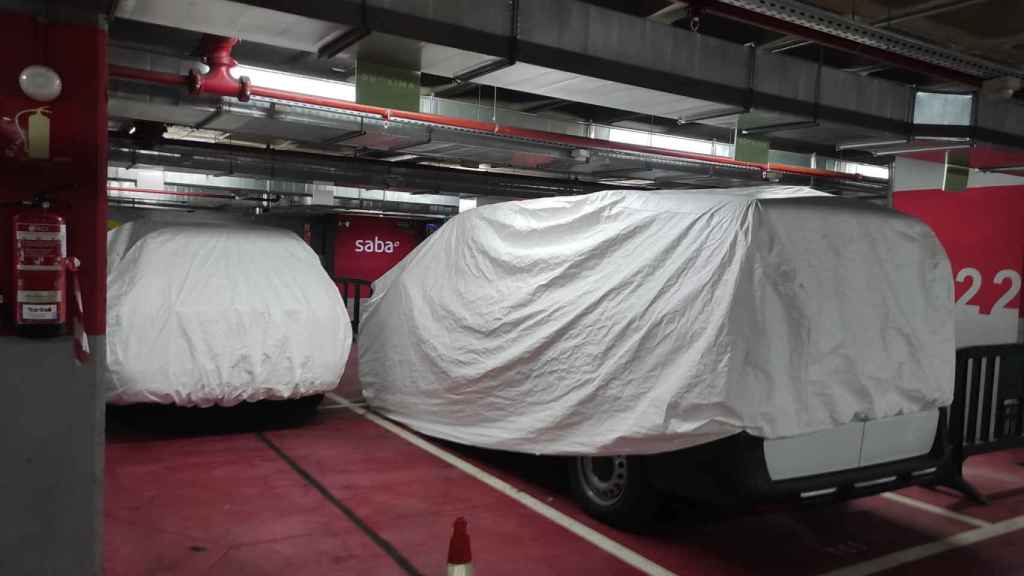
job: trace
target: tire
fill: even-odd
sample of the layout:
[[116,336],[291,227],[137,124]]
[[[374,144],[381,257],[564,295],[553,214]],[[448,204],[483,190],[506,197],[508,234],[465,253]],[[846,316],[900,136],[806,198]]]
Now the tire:
[[651,481],[645,461],[642,457],[617,456],[613,457],[576,457],[569,459],[570,479],[573,496],[580,506],[591,516],[609,525],[633,531],[645,531],[654,524],[655,514],[659,507],[660,495]]
[[316,395],[283,401],[280,406],[284,420],[289,425],[297,426],[306,424],[316,416],[319,406],[324,398],[324,394],[316,394]]

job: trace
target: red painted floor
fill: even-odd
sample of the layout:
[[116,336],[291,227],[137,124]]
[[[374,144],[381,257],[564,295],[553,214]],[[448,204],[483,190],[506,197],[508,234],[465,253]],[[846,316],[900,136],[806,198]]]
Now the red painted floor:
[[[105,564],[108,575],[391,574],[444,574],[448,539],[454,517],[468,517],[477,574],[485,575],[540,574],[636,574],[635,569],[519,503],[347,409],[329,406],[329,400],[314,419],[302,426],[263,431],[246,421],[227,433],[159,426],[148,420],[110,429],[106,453]],[[563,460],[492,452],[444,444],[444,448],[679,575],[821,574],[977,529],[964,522],[877,497],[829,506],[726,512],[682,506],[657,532],[644,536],[619,532],[589,520],[569,501]],[[993,501],[989,507],[970,504],[954,494],[915,488],[901,494],[975,518],[997,523],[1024,515],[1024,450],[971,458],[965,474]],[[1024,529],[902,565],[884,574],[1024,574]],[[343,380],[341,394],[355,399],[359,387]]]

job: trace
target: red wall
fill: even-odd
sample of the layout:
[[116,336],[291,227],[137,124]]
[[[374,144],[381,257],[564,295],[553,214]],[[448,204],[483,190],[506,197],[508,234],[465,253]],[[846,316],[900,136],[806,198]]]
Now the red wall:
[[[417,246],[423,236],[420,224],[413,222],[375,217],[338,217],[334,261],[334,273],[336,277],[345,277],[373,281],[389,270]],[[365,290],[361,296],[368,296]]]
[[[51,162],[0,159],[0,288],[9,304],[13,280],[11,273],[11,218],[18,201],[30,199],[34,192],[52,192],[56,201],[56,207],[68,220],[70,253],[83,262],[82,286],[86,312],[86,328],[89,333],[101,334],[105,331],[106,203],[107,116],[106,109],[106,33],[94,25],[44,24],[29,16],[0,13],[0,26],[4,31],[4,50],[0,50],[0,116],[11,118],[21,110],[42,105],[23,96],[17,81],[20,70],[31,64],[47,65],[56,70],[63,80],[62,95],[51,104]],[[5,303],[4,315],[8,317],[9,309]]]
[[[994,280],[1003,270],[1011,270],[1021,274],[1024,263],[1024,186],[1003,186],[969,189],[963,192],[946,192],[939,190],[924,190],[900,192],[894,195],[895,208],[924,220],[934,230],[950,258],[955,275],[968,267],[980,272],[981,281],[976,292],[965,304],[977,305],[981,313],[988,314],[1000,299],[1004,299],[1006,308],[1020,309],[1021,294],[1013,288],[1006,272],[999,283]],[[961,280],[956,283],[956,296],[958,301],[964,299],[975,283],[970,274],[960,274]]]
[[946,192],[939,190],[921,190],[898,192],[893,195],[896,209],[916,216],[930,225],[943,245],[951,261],[955,281],[957,346],[1014,343],[1019,337],[1021,310],[1021,279],[1024,274],[1024,192],[1024,186],[974,187],[962,192]]

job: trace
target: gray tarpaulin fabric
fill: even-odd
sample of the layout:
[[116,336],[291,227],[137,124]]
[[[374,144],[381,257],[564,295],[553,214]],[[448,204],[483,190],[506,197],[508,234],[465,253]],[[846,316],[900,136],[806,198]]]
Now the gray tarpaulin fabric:
[[360,327],[359,364],[365,395],[375,409],[426,434],[470,445],[543,454],[613,454],[652,453],[682,448],[742,431],[766,438],[788,437],[848,423],[922,411],[951,403],[954,353],[952,278],[948,259],[929,227],[914,219],[887,209],[794,187],[762,187],[742,189],[689,191],[610,191],[583,196],[510,202],[473,209],[449,221],[376,284]]
[[190,406],[231,405],[246,401],[303,397],[335,388],[342,374],[352,341],[351,327],[337,287],[324,271],[316,254],[295,234],[284,229],[217,224],[173,226],[144,222],[126,224],[111,232],[108,243],[108,401],[116,403],[158,402]]

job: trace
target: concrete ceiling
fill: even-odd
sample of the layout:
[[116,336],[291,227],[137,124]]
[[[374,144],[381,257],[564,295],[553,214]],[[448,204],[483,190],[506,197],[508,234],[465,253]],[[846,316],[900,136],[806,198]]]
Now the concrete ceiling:
[[939,9],[935,13],[901,20],[885,26],[948,48],[984,58],[1018,66],[1024,69],[1024,3],[1017,0],[987,0],[983,1],[947,0],[847,0],[812,0],[813,4],[854,18],[859,21],[873,23],[884,22],[888,19],[910,16],[916,13],[924,14],[928,9]]
[[[1019,0],[800,0],[805,4],[825,9],[859,23],[872,25],[951,50],[1020,68],[1024,75],[1024,3]],[[823,55],[819,45],[811,43],[798,43],[796,38],[712,14],[703,14],[699,25],[702,33],[743,44],[749,43],[777,48],[790,55],[812,59],[823,58],[826,65],[914,85],[941,85],[945,83],[920,72],[883,65],[861,55],[826,48]],[[584,0],[589,3],[643,17],[652,18],[681,27],[690,27],[690,5],[699,3],[679,0]]]

